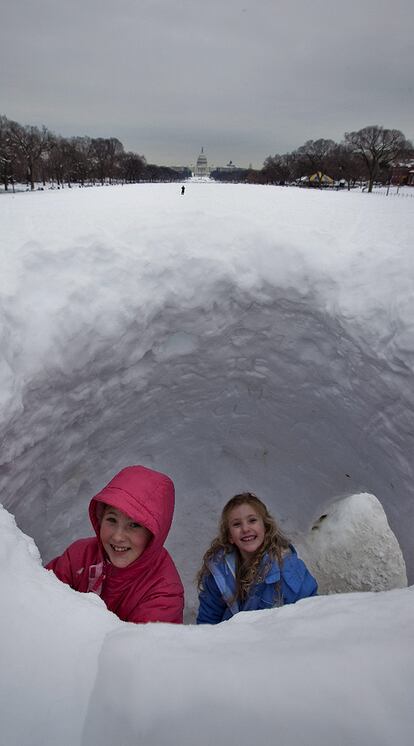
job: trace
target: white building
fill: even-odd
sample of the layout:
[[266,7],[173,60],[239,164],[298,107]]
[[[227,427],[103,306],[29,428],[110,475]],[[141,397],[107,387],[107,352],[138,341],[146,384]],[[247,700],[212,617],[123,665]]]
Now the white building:
[[209,170],[206,155],[205,155],[202,146],[201,152],[198,157],[195,169],[195,176],[209,176]]
[[236,165],[231,160],[225,165],[227,166],[219,166],[214,169],[216,171],[220,173],[230,173],[234,171],[241,170],[241,167],[240,167]]

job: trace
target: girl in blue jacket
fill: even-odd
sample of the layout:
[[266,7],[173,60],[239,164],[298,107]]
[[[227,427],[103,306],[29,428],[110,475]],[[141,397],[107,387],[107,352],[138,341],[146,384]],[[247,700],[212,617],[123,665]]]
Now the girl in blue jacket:
[[204,556],[202,566],[198,576],[199,598],[200,604],[196,624],[215,624],[228,619],[240,611],[264,609],[294,603],[300,599],[317,594],[317,583],[280,529],[262,501],[252,493],[243,493],[235,496],[226,504],[222,512],[219,533]]

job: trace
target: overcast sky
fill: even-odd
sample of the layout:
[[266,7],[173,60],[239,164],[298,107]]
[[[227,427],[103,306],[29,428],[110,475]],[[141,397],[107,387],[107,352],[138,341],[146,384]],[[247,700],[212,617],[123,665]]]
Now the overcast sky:
[[340,142],[345,132],[373,124],[400,129],[410,139],[414,139],[414,0],[8,0],[2,0],[0,16],[0,113],[23,124],[44,125],[63,136],[84,135],[120,138],[125,148],[144,155],[150,163],[191,166],[203,145],[210,165],[223,165],[230,160],[239,165],[261,167],[267,155],[291,151],[309,139],[330,138]]

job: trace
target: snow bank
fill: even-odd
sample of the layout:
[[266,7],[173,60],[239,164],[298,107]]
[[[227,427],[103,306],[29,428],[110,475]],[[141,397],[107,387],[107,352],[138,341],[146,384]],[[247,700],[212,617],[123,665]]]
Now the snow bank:
[[408,746],[412,744],[412,699],[411,684],[414,671],[413,592],[412,588],[404,591],[306,599],[293,606],[271,611],[243,613],[218,627],[170,629],[153,626],[138,633],[132,629],[119,630],[107,637],[100,656],[98,680],[93,692],[82,744],[98,743],[102,746],[137,743],[153,746],[225,745],[233,741],[243,746],[275,740],[285,746],[322,746],[349,746]]
[[81,742],[83,723],[87,713],[89,696],[96,679],[98,655],[105,635],[120,626],[121,622],[107,610],[103,602],[95,594],[81,595],[59,582],[55,576],[42,568],[39,553],[32,539],[26,536],[16,527],[13,517],[0,506],[0,594],[2,601],[0,619],[0,743],[4,746],[44,746],[48,744],[75,746]]
[[3,607],[0,617],[0,713],[2,746],[94,746],[144,744],[148,746],[225,746],[232,741],[244,746],[276,739],[284,746],[329,744],[333,746],[412,746],[412,683],[414,671],[414,588],[375,594],[351,594],[305,599],[295,605],[269,611],[244,613],[216,627],[124,624],[107,611],[98,597],[75,593],[40,566],[39,555],[32,541],[23,536],[8,513],[0,509],[0,592]]

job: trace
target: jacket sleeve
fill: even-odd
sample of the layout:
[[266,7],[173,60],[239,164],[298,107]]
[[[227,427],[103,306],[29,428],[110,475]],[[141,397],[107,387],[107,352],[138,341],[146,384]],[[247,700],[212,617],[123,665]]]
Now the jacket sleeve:
[[88,588],[88,582],[89,568],[92,564],[96,564],[98,557],[96,553],[96,539],[79,539],[73,543],[59,556],[50,561],[46,566],[46,569],[52,570],[57,577],[63,582],[67,584],[75,590],[82,592],[86,592]]
[[184,590],[181,583],[171,583],[168,587],[151,593],[144,597],[128,616],[127,622],[140,623],[158,622],[183,624]]
[[70,556],[69,547],[63,554],[57,557],[52,560],[45,566],[47,570],[52,570],[58,579],[74,588],[72,566]]
[[317,595],[318,584],[307,568],[304,562],[295,555],[287,560],[283,563],[281,575],[282,583],[282,590],[283,600],[285,604],[294,603],[300,599],[312,596]]
[[225,613],[227,606],[212,575],[208,574],[203,580],[203,586],[199,596],[199,607],[196,624],[217,624],[221,622]]

